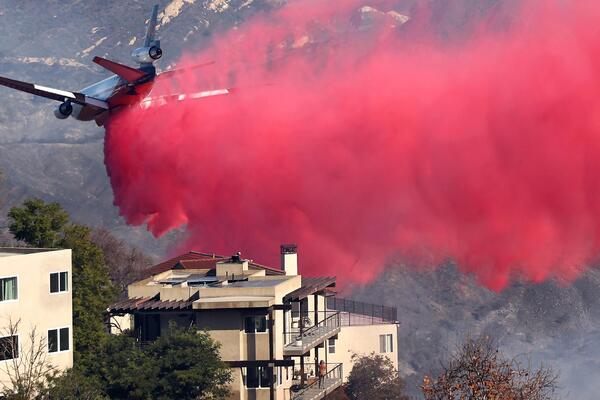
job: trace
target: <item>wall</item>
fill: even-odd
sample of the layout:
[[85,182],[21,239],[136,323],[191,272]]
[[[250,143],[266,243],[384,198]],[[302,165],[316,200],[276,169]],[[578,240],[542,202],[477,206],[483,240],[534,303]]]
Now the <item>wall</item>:
[[398,366],[398,328],[396,324],[382,324],[378,325],[343,326],[340,333],[339,332],[334,355],[328,352],[327,357],[329,363],[343,363],[344,380],[346,380],[352,368],[352,362],[351,358],[354,353],[362,355],[367,355],[371,353],[382,354],[380,352],[379,335],[388,334],[392,334],[393,352],[383,354],[390,358],[397,370]]
[[[0,277],[18,276],[18,300],[0,302],[0,336],[7,336],[6,332],[11,323],[19,322],[20,360],[25,360],[27,352],[31,349],[30,332],[35,329],[38,343],[42,340],[47,351],[47,334],[49,329],[69,327],[69,351],[47,354],[47,361],[60,370],[68,369],[73,365],[72,298],[71,250],[57,250],[37,253],[5,256],[0,256]],[[50,294],[50,273],[68,271],[68,291]],[[8,379],[7,368],[13,368],[13,361],[0,361],[0,381],[4,382]]]

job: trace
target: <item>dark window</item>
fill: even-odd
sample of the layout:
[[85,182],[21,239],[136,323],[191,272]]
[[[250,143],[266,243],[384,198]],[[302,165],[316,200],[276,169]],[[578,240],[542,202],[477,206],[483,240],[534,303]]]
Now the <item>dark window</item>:
[[0,279],[0,301],[12,300],[16,300],[18,298],[17,283],[17,277],[11,277],[9,278],[4,278]]
[[59,291],[59,280],[58,273],[51,273],[50,276],[50,291],[51,293],[55,293]]
[[260,386],[263,387],[270,387],[273,381],[273,368],[265,367],[260,367],[261,372],[260,377]]
[[298,302],[293,302],[291,303],[292,307],[292,318],[299,318],[300,314],[300,303]]
[[19,347],[18,336],[9,336],[0,338],[0,360],[5,360],[14,359],[19,357]]
[[60,351],[64,351],[69,350],[69,328],[62,328],[59,335],[60,337]]
[[257,367],[248,367],[247,369],[246,386],[248,388],[255,388],[259,387],[260,384],[259,379],[259,368]]
[[50,273],[50,292],[53,293],[64,292],[68,290],[68,272],[61,272],[57,273]]
[[49,330],[48,333],[48,351],[51,352],[57,352],[58,350],[58,334],[57,330]]
[[60,329],[53,329],[48,331],[48,352],[52,353],[60,351],[65,351],[69,350],[70,345],[69,334],[69,328],[62,328]]
[[267,321],[266,316],[245,316],[244,327],[245,333],[267,332]]
[[60,290],[63,291],[67,291],[68,289],[68,273],[66,272],[61,272],[60,275]]
[[266,388],[271,386],[271,382],[273,382],[273,368],[265,367],[249,367],[245,369],[247,370],[246,383],[246,388],[260,388],[258,387]]

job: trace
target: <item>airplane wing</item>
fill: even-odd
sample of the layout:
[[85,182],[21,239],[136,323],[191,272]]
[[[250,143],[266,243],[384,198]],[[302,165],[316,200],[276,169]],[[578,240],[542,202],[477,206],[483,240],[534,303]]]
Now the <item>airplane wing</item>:
[[185,73],[185,72],[193,70],[198,69],[215,64],[215,61],[209,61],[211,62],[207,62],[190,66],[174,69],[164,71],[157,75],[157,79],[162,79]]
[[0,77],[0,85],[4,86],[32,94],[61,102],[70,101],[74,103],[94,106],[103,109],[108,109],[109,107],[106,102],[86,95],[81,93],[71,92],[47,87],[35,84],[24,82],[3,77]]
[[226,89],[221,89],[204,91],[186,94],[170,95],[159,96],[153,97],[148,97],[144,99],[139,103],[142,108],[148,108],[158,106],[162,106],[167,104],[173,102],[188,100],[202,99],[210,97],[226,95],[232,94],[235,90],[231,88]]

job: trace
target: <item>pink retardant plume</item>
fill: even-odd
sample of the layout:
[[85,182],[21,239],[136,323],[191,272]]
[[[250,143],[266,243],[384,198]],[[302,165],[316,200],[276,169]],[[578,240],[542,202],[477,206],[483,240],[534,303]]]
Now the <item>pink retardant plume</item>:
[[[600,29],[600,4],[595,0],[525,2],[509,27],[479,30],[465,43],[449,45],[404,34],[395,16],[379,14],[370,29],[350,29],[363,1],[297,1],[279,10],[256,17],[216,41],[210,49],[184,57],[182,64],[191,65],[214,60],[215,65],[189,71],[161,83],[154,93],[189,92],[235,86],[233,95],[128,109],[115,116],[107,131],[105,155],[117,205],[129,224],[145,224],[157,236],[185,224],[188,241],[181,247],[228,253],[239,250],[259,262],[277,266],[278,244],[292,242],[299,244],[301,268],[304,275],[335,275],[344,283],[366,283],[378,275],[391,254],[400,254],[414,266],[434,265],[449,258],[493,290],[500,290],[514,279],[571,281],[595,260],[600,248]],[[394,1],[373,1],[378,10],[391,11]]]

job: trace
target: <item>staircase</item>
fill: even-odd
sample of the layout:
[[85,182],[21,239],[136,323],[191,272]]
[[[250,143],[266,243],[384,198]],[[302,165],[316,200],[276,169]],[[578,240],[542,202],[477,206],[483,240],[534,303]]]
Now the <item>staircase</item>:
[[292,392],[291,397],[292,400],[319,400],[324,398],[328,394],[329,394],[342,385],[343,371],[342,364],[327,364],[328,368],[328,371],[323,380],[321,387],[320,388],[318,380],[312,383],[303,389],[297,392]]

